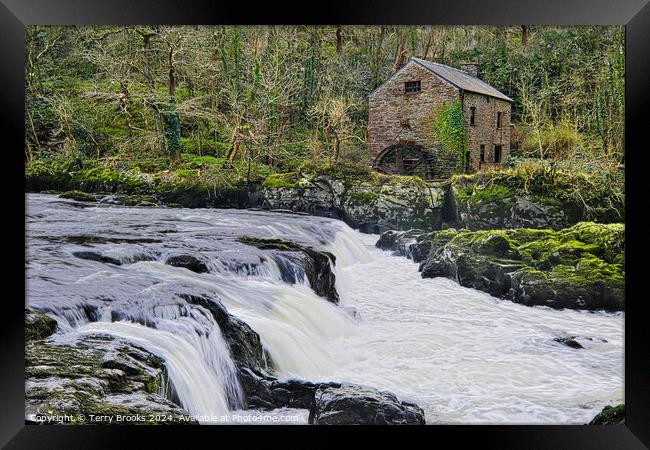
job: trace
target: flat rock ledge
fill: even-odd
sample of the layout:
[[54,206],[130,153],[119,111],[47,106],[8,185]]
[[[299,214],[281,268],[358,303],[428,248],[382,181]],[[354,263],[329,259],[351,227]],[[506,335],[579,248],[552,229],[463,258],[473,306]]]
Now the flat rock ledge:
[[[338,304],[339,296],[335,286],[336,278],[332,269],[336,262],[336,258],[332,253],[318,250],[292,242],[275,239],[267,239],[245,236],[241,236],[238,240],[242,243],[263,250],[286,252],[294,253],[298,252],[301,256],[304,273],[315,293],[333,303]],[[285,270],[280,260],[276,260],[281,270],[284,281],[294,283],[297,281],[293,272]]]
[[[167,398],[174,398],[173,388],[169,386],[163,361],[149,352],[124,340],[105,334],[92,334],[84,335],[64,344],[45,339],[45,331],[36,337],[32,320],[27,326],[26,357],[25,361],[26,415],[35,423],[48,423],[46,418],[61,417],[54,423],[67,424],[83,424],[104,423],[123,424],[190,424],[195,422],[188,417],[189,413]],[[31,309],[28,316],[39,317],[39,322],[50,322],[39,316],[48,317]],[[55,330],[48,324],[48,330]],[[38,330],[45,329],[39,325]]]

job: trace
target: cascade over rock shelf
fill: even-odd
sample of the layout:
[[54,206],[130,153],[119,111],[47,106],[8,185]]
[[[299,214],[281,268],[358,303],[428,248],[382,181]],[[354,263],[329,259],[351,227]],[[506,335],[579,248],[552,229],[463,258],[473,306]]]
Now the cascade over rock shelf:
[[[41,311],[25,308],[25,322],[27,342],[26,382],[27,415],[98,416],[119,424],[119,417],[135,417],[135,423],[157,423],[155,417],[165,417],[165,423],[198,423],[180,405],[180,401],[168,377],[165,360],[126,340],[102,333],[77,336],[72,342],[61,343],[49,339],[58,329],[56,321]],[[205,308],[218,325],[236,369],[236,378],[244,393],[240,407],[267,410],[282,408],[308,409],[310,424],[425,424],[424,413],[416,404],[402,402],[392,393],[349,383],[313,383],[302,380],[279,380],[275,377],[272,357],[264,350],[259,336],[248,324],[229,313],[219,299],[182,293],[177,296],[191,307]],[[262,250],[301,255],[290,260],[299,266],[315,292],[333,303],[339,303],[332,266],[335,262],[334,255],[289,241],[241,236],[239,242]],[[166,264],[199,273],[208,272],[206,264],[192,255],[180,255],[166,259]],[[73,257],[119,266],[122,261],[93,252],[76,252]],[[284,267],[283,281],[293,284],[300,282],[291,267]],[[133,317],[114,311],[111,315],[113,320],[139,320]],[[89,319],[96,319],[95,312],[89,310]],[[155,258],[136,258],[135,262]]]
[[[174,392],[164,393],[169,388],[164,361],[146,350],[126,341],[107,334],[94,334],[81,336],[68,343],[56,343],[46,339],[56,330],[56,322],[41,312],[26,308],[26,353],[25,366],[26,388],[26,414],[51,416],[66,415],[72,418],[70,423],[81,424],[95,416],[117,423],[129,424],[140,423],[156,424],[175,423],[181,424],[196,423],[183,408],[166,397],[174,398]],[[156,417],[165,417],[167,420],[157,420]]]

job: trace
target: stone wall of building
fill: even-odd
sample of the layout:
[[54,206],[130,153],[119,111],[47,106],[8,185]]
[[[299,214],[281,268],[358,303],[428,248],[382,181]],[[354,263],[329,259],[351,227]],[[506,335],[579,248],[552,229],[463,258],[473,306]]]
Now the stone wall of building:
[[[494,158],[494,150],[496,145],[502,145],[501,162],[503,162],[510,152],[511,124],[511,104],[506,101],[466,91],[463,95],[463,103],[467,136],[467,146],[470,156],[470,170],[478,170],[496,166]],[[476,107],[474,126],[470,125],[470,107]],[[483,162],[480,158],[480,145],[485,145],[485,157]],[[501,128],[497,129],[497,114],[502,111]]]
[[[459,91],[415,63],[411,62],[369,96],[368,143],[369,157],[373,163],[381,152],[392,145],[401,144],[420,146],[434,155],[434,170],[435,178],[449,177],[455,166],[455,157],[447,155],[442,155],[436,138],[433,124],[440,108],[444,104],[449,105],[460,98]],[[414,93],[405,93],[405,85],[406,81],[421,81],[421,91]]]

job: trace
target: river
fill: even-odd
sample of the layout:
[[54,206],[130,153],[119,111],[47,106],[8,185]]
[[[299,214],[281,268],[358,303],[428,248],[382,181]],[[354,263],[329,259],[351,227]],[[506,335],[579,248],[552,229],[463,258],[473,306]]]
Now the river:
[[[163,358],[182,407],[194,414],[221,414],[238,409],[242,395],[228,348],[213,317],[183,308],[177,293],[218,296],[231,313],[246,322],[258,333],[281,378],[298,378],[314,381],[348,381],[387,390],[422,407],[430,424],[579,424],[588,422],[604,405],[623,402],[624,314],[528,307],[495,298],[447,279],[422,279],[414,262],[373,247],[379,236],[360,234],[338,220],[274,212],[208,209],[140,208],[75,202],[43,194],[28,194],[26,208],[27,250],[27,304],[57,319],[60,331],[53,339],[64,341],[82,333],[105,332],[130,340]],[[260,250],[236,241],[242,235],[290,240],[334,253],[339,306],[314,294],[296,262],[281,252]],[[209,273],[197,273],[163,264],[169,255],[195,254],[208,260]],[[585,348],[572,349],[552,339],[569,333]],[[110,259],[95,261],[74,257],[75,253],[93,250]],[[286,270],[293,271],[298,283],[286,283]],[[121,266],[105,262],[118,259]]]

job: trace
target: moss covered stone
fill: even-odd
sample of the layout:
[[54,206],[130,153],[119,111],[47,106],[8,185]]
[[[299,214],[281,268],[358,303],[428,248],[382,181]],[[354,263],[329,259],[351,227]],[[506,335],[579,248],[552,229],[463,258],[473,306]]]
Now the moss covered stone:
[[94,195],[84,192],[77,190],[73,190],[64,192],[59,195],[60,198],[71,199],[79,201],[93,202],[97,201]]
[[[73,342],[62,344],[48,341],[28,342],[26,346],[25,371],[26,381],[26,413],[47,416],[65,415],[74,417],[73,424],[91,423],[91,415],[112,418],[113,423],[133,423],[144,424],[167,423],[154,420],[156,416],[163,416],[169,419],[169,423],[193,423],[192,419],[187,418],[188,414],[173,400],[163,397],[161,387],[166,381],[166,371],[161,359],[145,350],[123,340],[100,334],[77,337]],[[120,416],[134,420],[118,422]],[[86,418],[84,422],[77,419],[82,415]]]
[[54,333],[57,328],[57,322],[53,319],[41,312],[30,308],[25,308],[25,337],[26,341],[31,341],[45,339]]
[[591,174],[558,169],[545,163],[525,164],[512,169],[479,172],[471,175],[459,175],[452,178],[452,194],[457,202],[459,226],[473,230],[484,229],[519,228],[543,228],[562,229],[581,221],[590,220],[607,223],[623,222],[624,218],[624,193],[621,185],[613,183],[601,174]]
[[[624,224],[601,224],[586,222],[559,231],[531,229],[491,230],[474,231],[449,229],[429,233],[416,230],[398,233],[392,232],[380,237],[377,247],[391,249],[421,262],[420,269],[424,277],[448,277],[456,280],[462,285],[485,291],[493,295],[529,305],[541,305],[557,308],[624,310],[625,275],[624,270]],[[422,256],[423,245],[427,255]]]
[[263,187],[276,188],[297,188],[301,186],[299,184],[300,176],[298,172],[291,172],[287,173],[282,173],[272,174],[266,177],[263,183]]
[[616,406],[605,406],[601,412],[593,418],[589,425],[625,425],[625,404],[621,404]]

